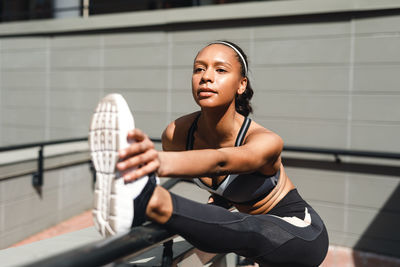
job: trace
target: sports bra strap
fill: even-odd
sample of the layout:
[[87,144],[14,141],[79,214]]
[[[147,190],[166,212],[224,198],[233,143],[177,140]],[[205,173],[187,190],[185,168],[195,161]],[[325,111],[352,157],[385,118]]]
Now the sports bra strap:
[[251,119],[247,117],[245,117],[245,118],[240,129],[237,137],[235,142],[235,146],[241,146],[244,140],[244,136],[245,137],[251,123]]
[[193,149],[194,139],[194,132],[196,131],[197,127],[197,122],[201,114],[200,112],[196,117],[188,131],[186,146],[186,150],[191,150]]
[[[245,117],[245,118],[240,129],[235,142],[235,146],[241,146],[243,142],[247,132],[251,123],[251,119],[247,117]],[[199,113],[196,117],[188,131],[186,146],[186,150],[191,150],[193,149],[194,141],[194,134],[197,128],[197,123],[201,113]]]

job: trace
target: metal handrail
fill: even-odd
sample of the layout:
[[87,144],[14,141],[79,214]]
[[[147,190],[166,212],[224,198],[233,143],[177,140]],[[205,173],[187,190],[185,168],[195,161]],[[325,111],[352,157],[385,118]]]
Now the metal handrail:
[[385,152],[381,152],[364,150],[353,150],[339,149],[319,148],[315,148],[295,146],[285,146],[283,150],[285,151],[294,152],[308,153],[325,154],[330,154],[335,156],[335,157],[340,155],[345,156],[369,157],[375,158],[392,159],[400,159],[400,153]]
[[[312,153],[315,154],[329,154],[335,157],[336,162],[341,162],[339,156],[346,156],[367,157],[371,158],[392,159],[396,160],[400,159],[400,153],[359,150],[339,149],[319,148],[315,148],[296,146],[284,146],[283,151],[286,152]],[[29,148],[38,147],[40,148],[38,152],[38,165],[37,172],[33,173],[32,182],[33,186],[38,187],[43,186],[43,162],[44,158],[43,153],[43,149],[45,146],[75,142],[79,142],[88,141],[88,137],[80,137],[82,138],[63,139],[50,141],[7,146],[0,147],[0,152],[10,151]],[[150,138],[154,142],[161,142],[161,139],[157,138]]]
[[50,145],[62,144],[75,142],[79,142],[88,141],[88,137],[83,137],[79,138],[63,139],[62,139],[50,141],[40,142],[21,144],[16,145],[4,146],[0,147],[0,152],[10,151],[15,150],[25,149],[37,147],[42,147]]
[[[169,241],[176,237],[177,235],[169,232],[161,226],[155,223],[150,223],[143,226],[132,228],[131,231],[125,234],[112,237],[99,241],[56,255],[25,265],[25,267],[36,267],[69,266],[73,267],[78,266],[100,266],[123,259],[127,257],[133,257],[162,243],[166,244]],[[171,189],[176,184],[186,180],[177,178],[166,181],[162,186],[167,189]],[[171,247],[166,246],[167,249],[171,249]],[[168,256],[172,256],[170,253]]]
[[[317,148],[297,146],[284,146],[283,151],[295,152],[308,153],[325,154],[338,155],[348,156],[369,157],[377,158],[394,159],[400,159],[400,153],[386,152],[382,152],[366,150],[335,149],[325,148]],[[18,145],[4,146],[0,147],[0,152],[37,147],[42,147],[50,145],[62,144],[67,143],[88,141],[88,137],[80,137],[82,138],[63,139],[43,142],[31,143],[24,144]],[[151,138],[152,142],[160,143],[162,139],[156,138]]]
[[35,187],[39,187],[43,186],[44,159],[44,155],[43,150],[45,146],[53,145],[70,143],[75,142],[79,142],[88,141],[88,140],[87,136],[83,138],[62,139],[56,140],[43,142],[27,143],[28,144],[13,145],[0,147],[0,152],[14,151],[17,150],[33,148],[37,147],[39,148],[38,152],[37,163],[37,171],[33,173],[32,178],[32,185]]

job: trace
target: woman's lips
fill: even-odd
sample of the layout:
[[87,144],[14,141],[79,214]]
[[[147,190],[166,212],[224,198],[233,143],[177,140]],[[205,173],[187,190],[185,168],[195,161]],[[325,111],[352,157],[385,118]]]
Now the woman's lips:
[[203,89],[199,89],[198,92],[198,96],[201,97],[208,97],[213,95],[217,93],[216,91],[208,88],[201,88]]

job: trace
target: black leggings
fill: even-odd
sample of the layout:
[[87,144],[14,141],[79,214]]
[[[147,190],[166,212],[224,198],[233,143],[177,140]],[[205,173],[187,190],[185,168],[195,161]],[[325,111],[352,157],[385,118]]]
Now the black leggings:
[[[328,237],[326,229],[321,219],[315,211],[301,198],[296,189],[287,194],[267,215],[251,215],[239,212],[231,212],[221,207],[207,204],[203,204],[186,199],[171,193],[173,204],[173,215],[165,225],[167,229],[180,235],[197,248],[207,252],[218,253],[227,253],[232,252],[252,259],[261,265],[266,264],[272,264],[276,266],[317,266],[322,262],[326,255],[328,248]],[[311,216],[311,225],[304,227],[298,227],[278,217],[296,217],[303,220],[305,215],[305,207]]]

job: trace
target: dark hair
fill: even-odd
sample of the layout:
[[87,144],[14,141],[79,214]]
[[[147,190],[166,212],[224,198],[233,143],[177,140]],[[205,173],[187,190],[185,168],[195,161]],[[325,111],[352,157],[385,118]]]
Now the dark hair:
[[[235,108],[238,113],[243,115],[244,116],[248,116],[253,110],[250,101],[254,93],[248,76],[248,73],[246,73],[246,69],[244,63],[241,58],[237,53],[236,51],[235,51],[237,59],[241,66],[241,73],[242,77],[246,77],[247,79],[247,85],[245,91],[241,94],[237,94],[235,98]],[[222,44],[230,47],[227,45],[223,43],[229,43],[227,44],[231,45],[237,49],[242,56],[245,61],[245,62],[248,67],[248,61],[247,56],[241,48],[237,45],[236,44],[229,41],[224,40],[220,40],[209,44]]]

